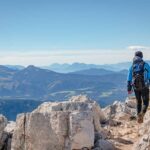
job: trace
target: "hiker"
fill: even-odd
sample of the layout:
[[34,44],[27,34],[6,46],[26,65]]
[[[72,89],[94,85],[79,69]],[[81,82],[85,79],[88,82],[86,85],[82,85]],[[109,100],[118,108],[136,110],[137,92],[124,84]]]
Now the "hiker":
[[[144,61],[143,60],[143,53],[141,51],[137,51],[136,53],[135,51],[135,55],[133,59],[133,63],[131,67],[129,69],[127,80],[127,86],[128,94],[132,94],[133,89],[134,91],[137,103],[137,122],[139,123],[143,123],[143,118],[147,110],[149,103],[149,93],[150,75],[150,68],[149,64]],[[143,102],[143,106],[142,104]]]

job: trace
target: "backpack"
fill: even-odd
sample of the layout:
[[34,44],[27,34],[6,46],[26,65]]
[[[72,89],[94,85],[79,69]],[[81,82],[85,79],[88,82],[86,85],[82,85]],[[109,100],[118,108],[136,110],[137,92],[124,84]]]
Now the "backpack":
[[144,61],[140,61],[142,62],[133,63],[132,70],[134,71],[132,72],[133,78],[133,88],[138,91],[140,91],[145,88],[144,75],[144,63],[145,65]]

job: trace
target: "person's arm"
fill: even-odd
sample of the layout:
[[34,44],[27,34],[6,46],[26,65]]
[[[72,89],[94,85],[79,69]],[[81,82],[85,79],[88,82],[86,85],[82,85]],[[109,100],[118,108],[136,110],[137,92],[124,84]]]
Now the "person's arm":
[[132,65],[129,69],[127,79],[127,90],[129,94],[132,90]]
[[145,63],[145,67],[147,71],[147,77],[149,80],[150,82],[150,67],[148,63]]

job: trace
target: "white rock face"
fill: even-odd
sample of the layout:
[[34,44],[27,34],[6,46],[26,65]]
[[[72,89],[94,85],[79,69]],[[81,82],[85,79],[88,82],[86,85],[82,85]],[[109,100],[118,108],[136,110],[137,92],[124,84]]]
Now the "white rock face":
[[6,128],[7,123],[7,119],[2,115],[0,115],[0,137],[1,139],[5,126]]
[[7,125],[4,130],[5,132],[9,133],[13,133],[15,128],[16,128],[16,122],[12,121],[9,121]]
[[93,120],[93,116],[92,112],[73,112],[75,113],[71,113],[70,118],[70,134],[72,142],[71,147],[71,149],[81,149],[85,147],[89,147],[89,148],[93,146],[94,144],[94,131]]
[[109,119],[113,117],[114,118],[118,113],[122,113],[124,111],[125,107],[124,103],[118,102],[120,101],[115,101],[113,104],[108,106],[103,109],[103,113],[104,112],[106,117],[108,118],[106,119]]
[[117,101],[116,101],[111,105],[108,106],[103,109],[103,111],[105,115],[108,120],[114,119],[119,120],[121,121],[126,120],[130,118],[130,116],[136,116],[136,106],[135,108],[136,102],[134,98],[131,99],[127,99],[125,103]]
[[69,150],[87,148],[91,149],[94,145],[94,132],[101,132],[102,129],[100,123],[101,121],[105,120],[105,116],[96,102],[92,101],[85,96],[79,96],[71,98],[69,101],[63,102],[58,102],[53,103],[49,102],[46,102],[41,105],[35,110],[32,113],[22,114],[17,117],[16,127],[13,135],[12,144],[12,150]]
[[4,131],[1,138],[1,142],[2,146],[1,149],[6,150],[11,150],[11,142],[13,133],[16,126],[16,123],[12,121],[9,121],[7,125],[4,129]]
[[4,130],[7,124],[7,119],[2,115],[0,115],[0,148],[1,150],[4,146],[5,142],[3,139],[7,136],[4,134]]
[[39,150],[43,149],[48,150],[53,149],[60,150],[62,149],[60,145],[58,145],[58,139],[56,136],[56,135],[52,129],[50,122],[50,116],[46,114],[38,113],[32,113],[30,114],[23,114],[18,116],[17,121],[16,128],[14,132],[12,142],[11,149],[14,150],[22,149],[23,150]]
[[137,106],[135,97],[129,97],[131,98],[127,98],[125,102],[128,107],[132,108],[136,108],[136,104]]

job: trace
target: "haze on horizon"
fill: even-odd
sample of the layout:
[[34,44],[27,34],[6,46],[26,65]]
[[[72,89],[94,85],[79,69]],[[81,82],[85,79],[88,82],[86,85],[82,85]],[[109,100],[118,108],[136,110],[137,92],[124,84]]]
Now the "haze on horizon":
[[40,66],[47,65],[54,63],[71,63],[76,62],[98,64],[108,64],[131,61],[136,50],[142,50],[144,53],[144,57],[146,60],[150,60],[150,32],[149,28],[150,24],[150,1],[146,0],[128,0],[124,1],[116,0],[93,0],[95,1],[87,0],[75,0],[77,1],[69,0],[58,0],[54,1],[50,0],[27,0],[25,1],[15,0],[0,1],[0,64],[3,65],[7,64],[14,65],[22,65],[26,66],[31,64]]

